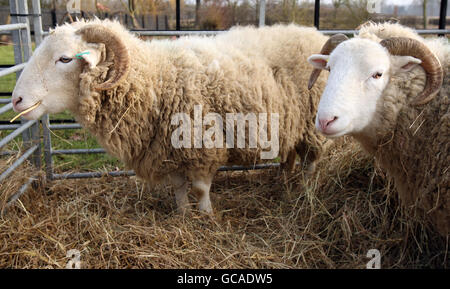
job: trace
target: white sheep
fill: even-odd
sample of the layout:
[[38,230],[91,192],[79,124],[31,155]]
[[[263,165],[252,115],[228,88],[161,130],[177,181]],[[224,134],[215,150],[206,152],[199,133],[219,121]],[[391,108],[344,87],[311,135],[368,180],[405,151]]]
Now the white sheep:
[[362,26],[356,38],[335,43],[331,53],[310,56],[308,60],[315,68],[330,70],[327,84],[320,101],[316,121],[316,128],[328,137],[351,135],[361,143],[366,150],[375,156],[380,165],[392,175],[401,198],[408,207],[419,208],[414,213],[421,212],[430,216],[438,231],[444,236],[449,233],[450,149],[450,133],[449,78],[450,52],[447,39],[423,39],[412,30],[397,24],[386,23],[382,24],[369,23]]
[[[36,119],[45,113],[58,113],[67,108],[73,113],[77,121],[90,131],[107,151],[121,160],[140,177],[151,183],[166,179],[174,185],[177,204],[182,210],[188,206],[188,182],[192,181],[192,191],[198,196],[200,211],[212,212],[209,194],[210,186],[217,169],[222,165],[259,163],[261,151],[268,152],[260,141],[255,149],[250,147],[252,140],[249,135],[244,141],[245,147],[226,147],[220,133],[226,127],[216,126],[231,114],[260,114],[258,121],[261,129],[266,129],[272,143],[278,143],[281,161],[292,164],[297,154],[313,166],[324,148],[325,138],[314,129],[314,119],[320,94],[325,84],[325,77],[319,78],[320,86],[310,91],[307,88],[308,76],[312,69],[307,62],[307,56],[320,48],[328,38],[313,28],[304,28],[293,25],[258,28],[238,28],[214,37],[183,37],[177,40],[157,40],[146,42],[138,39],[117,22],[95,20],[56,27],[36,50],[17,82],[12,99],[15,111],[20,112],[38,103],[38,107],[23,116],[28,119]],[[210,148],[202,147],[202,137],[211,127],[216,128],[213,140],[217,145]],[[183,147],[173,146],[173,136],[180,131],[178,125],[181,119],[183,124]],[[214,122],[189,123],[189,117],[205,119],[209,116],[217,117]],[[264,114],[270,114],[266,123],[262,122]],[[276,120],[271,118],[272,114],[280,117]],[[250,128],[250,120],[245,126]]]

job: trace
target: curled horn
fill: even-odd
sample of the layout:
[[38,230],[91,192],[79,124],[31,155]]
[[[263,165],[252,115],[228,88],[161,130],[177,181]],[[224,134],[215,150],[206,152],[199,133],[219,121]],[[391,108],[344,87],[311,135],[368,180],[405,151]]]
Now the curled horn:
[[443,70],[439,60],[428,48],[426,45],[419,41],[414,39],[402,37],[392,37],[381,41],[380,44],[386,48],[391,55],[406,56],[411,56],[419,59],[422,61],[421,65],[426,73],[426,83],[423,91],[415,99],[412,104],[417,106],[425,104],[432,100],[438,93],[442,85],[443,79]]
[[[348,40],[347,36],[343,34],[336,34],[332,36],[331,36],[323,46],[319,54],[328,55],[342,42]],[[308,89],[311,89],[318,78],[319,77],[322,70],[320,69],[315,68],[311,73],[308,85]]]
[[90,25],[87,25],[79,29],[76,33],[81,35],[84,40],[89,43],[103,43],[106,49],[113,52],[114,56],[114,75],[103,83],[99,84],[94,88],[97,90],[108,90],[116,87],[126,78],[130,69],[130,58],[128,50],[121,39],[116,34],[106,27],[99,25],[94,24]]

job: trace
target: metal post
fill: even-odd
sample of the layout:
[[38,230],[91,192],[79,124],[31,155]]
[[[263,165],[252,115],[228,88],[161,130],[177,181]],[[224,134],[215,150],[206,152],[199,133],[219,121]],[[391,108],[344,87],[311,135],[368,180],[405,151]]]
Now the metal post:
[[[34,33],[35,43],[36,47],[40,45],[43,39],[42,34],[43,31],[42,26],[41,10],[40,5],[40,0],[32,0],[33,22]],[[40,127],[38,121],[32,128],[31,133],[34,144],[39,144],[38,148],[33,156],[34,162],[37,167],[41,169],[41,153],[42,151],[40,143]]]
[[42,19],[41,14],[40,0],[32,0],[33,19],[33,24],[34,32],[35,44],[37,48],[41,43],[43,38],[43,36]]
[[44,156],[46,175],[46,179],[48,180],[52,180],[53,178],[52,148],[51,145],[51,138],[49,126],[50,126],[48,113],[41,118],[41,120],[43,128],[43,134],[44,152]]
[[260,0],[259,18],[259,27],[263,27],[265,24],[265,16],[266,4],[266,0]]
[[179,31],[181,30],[181,18],[180,5],[181,7],[180,3],[180,0],[176,0],[176,30]]
[[[44,155],[45,168],[46,172],[46,180],[53,180],[53,168],[51,148],[51,141],[49,116],[46,113],[41,119],[43,130]],[[33,19],[35,34],[35,38],[36,46],[40,45],[43,39],[42,19],[41,16],[40,0],[32,0],[34,19]]]
[[[22,63],[23,61],[22,51],[21,48],[22,46],[20,34],[20,30],[13,30],[15,31],[11,31],[12,41],[17,45],[14,45],[14,59],[16,64]],[[10,13],[13,14],[18,14],[18,5],[17,0],[10,0]],[[18,16],[11,16],[11,24],[16,24],[20,23]],[[20,75],[20,71],[16,73],[16,77],[17,79]]]
[[[448,1],[446,0],[441,0],[440,11],[439,25],[439,29],[446,29],[446,21],[447,7]],[[446,36],[443,34],[439,34],[439,36]]]
[[[29,22],[28,17],[24,16],[20,16],[19,18],[18,16],[20,24],[21,23],[25,23],[27,25],[27,29],[20,30],[20,34],[21,36],[24,62],[27,62],[31,56],[32,52],[32,46],[31,39],[30,26]],[[23,15],[27,15],[28,13],[28,6],[27,1],[23,0],[19,0],[18,3],[18,10],[19,14]]]
[[315,0],[314,17],[314,26],[318,29],[319,29],[320,15],[320,0]]
[[[20,17],[20,22],[27,24],[27,29],[21,30],[21,38],[23,45],[22,47],[23,53],[24,62],[26,62],[31,58],[32,52],[32,45],[30,29],[30,24],[27,16],[23,17]],[[38,148],[34,151],[32,158],[33,163],[39,170],[41,165],[40,157],[41,153],[40,140],[40,132],[39,121],[30,128],[29,133],[31,137],[31,142],[29,146],[33,145],[37,145]],[[26,0],[18,1],[19,14],[25,15],[28,14],[28,4]],[[26,120],[22,119],[22,123],[26,122]]]
[[[11,22],[13,24],[20,23],[24,23],[27,27],[27,29],[12,31],[12,36],[13,42],[19,44],[14,46],[14,53],[15,63],[18,64],[23,63],[27,61],[31,55],[32,51],[31,46],[31,38],[29,29],[29,25],[27,17],[17,16],[19,14],[23,15],[28,13],[27,5],[26,1],[10,0],[10,4]],[[31,144],[30,142],[31,134],[31,129],[27,129],[22,133],[22,137],[25,148],[29,148]],[[20,76],[21,71],[16,71],[16,80],[18,80]],[[21,118],[21,123],[23,124],[27,121]]]

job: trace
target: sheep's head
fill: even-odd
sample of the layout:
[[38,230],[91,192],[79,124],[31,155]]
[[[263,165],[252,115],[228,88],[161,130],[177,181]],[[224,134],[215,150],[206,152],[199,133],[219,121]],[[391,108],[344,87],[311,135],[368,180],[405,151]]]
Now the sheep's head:
[[114,88],[127,76],[129,69],[129,54],[123,42],[109,29],[104,26],[96,24],[75,23],[74,25],[66,25],[56,28],[42,43],[36,50],[21,74],[12,95],[13,108],[17,112],[23,111],[40,102],[38,107],[23,115],[27,119],[36,119],[46,113],[57,113],[67,109],[72,110],[76,109],[78,101],[80,74],[84,71],[94,69],[104,61],[108,55],[112,55],[115,69],[109,79],[93,88],[99,90],[105,90]]
[[[395,37],[383,40],[379,43],[372,40],[360,38],[354,38],[350,40],[341,37],[339,43],[335,42],[329,54],[325,53],[309,56],[308,61],[317,69],[325,69],[330,71],[326,87],[320,101],[316,118],[316,126],[319,131],[328,136],[333,137],[362,132],[372,120],[377,109],[377,103],[393,75],[406,72],[420,64],[425,71],[427,76],[425,88],[411,103],[411,105],[422,105],[428,102],[439,92],[443,78],[443,70],[437,57],[420,41],[408,38]],[[313,71],[311,87],[315,81]]]

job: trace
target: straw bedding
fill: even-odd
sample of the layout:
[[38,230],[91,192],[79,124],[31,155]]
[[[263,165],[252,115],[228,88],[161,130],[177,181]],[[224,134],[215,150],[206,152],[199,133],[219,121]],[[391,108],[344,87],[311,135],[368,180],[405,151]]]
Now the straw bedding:
[[[100,179],[55,181],[30,190],[0,217],[0,268],[64,268],[69,259],[66,255],[71,248],[81,251],[81,267],[86,268],[364,268],[369,260],[366,256],[368,249],[378,249],[381,253],[381,268],[448,268],[448,238],[442,237],[422,220],[406,214],[401,207],[392,182],[374,164],[372,158],[362,153],[358,145],[347,139],[337,143],[319,164],[315,175],[306,180],[299,167],[294,175],[286,176],[275,170],[219,173],[214,180],[212,189],[216,212],[210,217],[195,211],[184,217],[177,215],[169,186],[148,187],[135,178],[118,178],[104,177]],[[25,166],[11,178],[0,184],[1,201],[14,192],[26,176],[35,173]],[[12,160],[2,160],[1,166]]]

